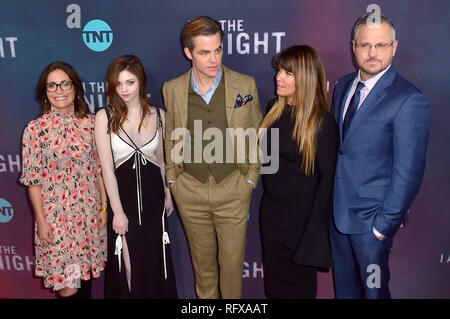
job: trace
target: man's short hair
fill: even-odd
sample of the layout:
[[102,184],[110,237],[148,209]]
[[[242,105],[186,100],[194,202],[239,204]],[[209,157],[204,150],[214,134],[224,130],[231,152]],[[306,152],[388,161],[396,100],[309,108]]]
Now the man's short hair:
[[358,19],[356,22],[354,27],[353,38],[356,41],[360,27],[365,24],[365,25],[372,26],[370,25],[376,26],[377,22],[381,24],[386,23],[390,26],[391,30],[391,40],[394,41],[396,40],[396,31],[393,22],[387,17],[383,15],[376,14],[370,13],[371,14],[366,14]]
[[194,38],[201,35],[206,36],[211,36],[219,33],[221,41],[222,43],[224,34],[220,24],[215,20],[209,17],[204,16],[200,16],[188,21],[183,28],[181,37],[183,47],[187,47],[191,51],[193,51],[195,45],[194,42]]

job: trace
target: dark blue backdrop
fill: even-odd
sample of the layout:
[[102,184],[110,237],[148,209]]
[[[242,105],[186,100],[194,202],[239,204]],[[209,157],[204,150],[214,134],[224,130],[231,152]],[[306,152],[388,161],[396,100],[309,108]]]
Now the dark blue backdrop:
[[[119,1],[49,1],[37,0],[9,1],[1,0],[0,5],[0,115],[0,297],[17,298],[53,298],[53,294],[42,288],[42,280],[34,277],[32,236],[33,230],[33,214],[27,199],[25,189],[17,183],[20,172],[21,137],[25,124],[38,115],[39,107],[34,98],[34,89],[41,70],[53,60],[63,60],[73,65],[81,76],[86,88],[86,97],[93,111],[104,104],[106,68],[113,58],[125,54],[134,54],[142,59],[149,79],[148,90],[154,103],[162,105],[161,89],[162,83],[186,71],[190,66],[183,54],[179,39],[181,29],[187,20],[198,15],[208,15],[221,21],[225,32],[224,47],[224,65],[255,77],[258,87],[263,111],[268,100],[274,93],[273,81],[275,73],[270,60],[278,50],[296,44],[308,44],[315,48],[324,59],[331,93],[337,79],[355,69],[351,52],[351,29],[356,19],[366,12],[371,1],[351,0],[285,0],[281,1],[259,0],[244,1],[234,0],[145,1],[141,0]],[[411,208],[410,222],[395,238],[391,261],[391,290],[394,298],[450,298],[450,247],[448,197],[450,182],[449,153],[450,129],[446,122],[449,118],[448,72],[450,65],[448,55],[450,51],[448,37],[450,10],[450,3],[445,0],[426,2],[418,0],[378,0],[382,12],[390,17],[396,25],[399,46],[394,62],[398,71],[417,86],[432,102],[432,124],[425,177],[421,190]],[[244,274],[243,298],[264,298],[258,224],[258,209],[261,192],[260,185],[252,198]],[[185,235],[176,213],[169,218],[179,297],[194,297],[193,275]],[[89,49],[85,27],[91,20],[102,20],[110,27],[111,33],[104,33],[102,52]],[[333,298],[330,272],[319,275],[319,298]],[[102,279],[95,281],[95,296],[102,297]],[[106,26],[96,31],[109,31]]]

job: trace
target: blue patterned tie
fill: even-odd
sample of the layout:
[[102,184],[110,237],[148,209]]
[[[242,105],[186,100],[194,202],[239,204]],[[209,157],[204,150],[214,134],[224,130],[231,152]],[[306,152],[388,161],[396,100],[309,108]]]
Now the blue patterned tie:
[[355,92],[350,102],[345,115],[344,120],[343,126],[342,139],[344,140],[346,134],[353,118],[357,110],[360,100],[360,93],[361,89],[365,87],[365,85],[363,82],[359,81]]

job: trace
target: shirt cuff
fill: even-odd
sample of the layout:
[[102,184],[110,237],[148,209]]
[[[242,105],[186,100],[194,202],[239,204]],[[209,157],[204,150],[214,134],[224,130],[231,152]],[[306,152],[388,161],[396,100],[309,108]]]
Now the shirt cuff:
[[171,180],[169,181],[168,182],[169,185],[176,182],[176,181]]
[[247,179],[246,181],[252,185],[252,189],[255,189],[256,187],[256,186],[251,180]]
[[380,233],[373,227],[373,233],[378,237],[383,237],[383,238],[386,236]]

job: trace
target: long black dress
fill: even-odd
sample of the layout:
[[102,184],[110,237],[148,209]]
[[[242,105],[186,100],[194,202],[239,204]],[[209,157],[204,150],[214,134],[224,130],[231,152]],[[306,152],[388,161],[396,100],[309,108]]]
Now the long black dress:
[[[162,131],[160,127],[151,140],[139,148],[134,144],[131,138],[125,139],[111,131],[111,145],[115,167],[115,171],[122,207],[128,219],[128,231],[125,236],[129,251],[131,268],[131,290],[128,286],[123,255],[116,255],[115,250],[117,235],[112,228],[113,214],[112,210],[108,209],[108,258],[105,275],[105,298],[121,299],[126,298],[140,299],[145,298],[158,299],[177,298],[176,286],[170,248],[168,243],[163,245],[163,234],[167,231],[167,218],[164,212],[165,199],[164,186],[162,179],[161,170],[158,165],[157,154],[162,149]],[[139,203],[138,196],[142,202],[143,211],[139,214],[138,209]],[[121,261],[119,271],[119,256]],[[122,132],[127,135],[124,129]]]
[[[291,106],[287,106],[282,115],[270,128],[279,128],[279,169],[277,173],[262,176],[264,193],[261,201],[260,216],[260,224],[263,253],[263,259],[266,295],[269,298],[315,298],[317,289],[316,273],[318,268],[328,268],[332,266],[328,229],[332,211],[332,194],[338,143],[338,133],[337,126],[331,114],[324,112],[321,129],[318,134],[317,143],[317,149],[314,174],[307,176],[302,168],[302,156],[292,135],[295,122],[291,117]],[[273,133],[268,129],[268,151],[271,152],[271,137]],[[275,98],[268,103],[269,110],[275,102]]]

